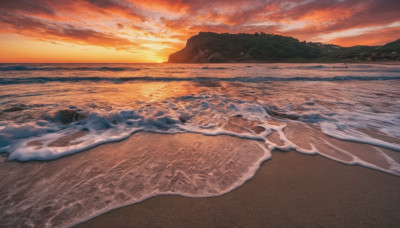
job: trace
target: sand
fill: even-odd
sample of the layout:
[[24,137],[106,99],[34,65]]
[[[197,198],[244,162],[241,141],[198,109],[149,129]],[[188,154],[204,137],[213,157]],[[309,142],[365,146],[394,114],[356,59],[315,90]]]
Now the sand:
[[[110,211],[75,227],[288,227],[397,227],[400,223],[400,177],[358,166],[349,166],[318,156],[304,155],[294,151],[286,152],[277,151],[272,154],[272,159],[264,163],[253,178],[240,187],[231,192],[221,196],[206,198],[191,198],[179,196],[160,196],[148,199],[142,202]],[[184,133],[179,137],[185,137]]]
[[[110,211],[75,227],[288,227],[397,227],[400,223],[400,177],[358,166],[345,165],[317,155],[306,155],[293,151],[286,152],[276,151],[272,155],[272,159],[264,162],[253,178],[240,187],[222,196],[203,198],[193,198],[173,195],[154,197],[135,204]],[[100,187],[86,188],[99,183],[110,183],[117,180],[103,176],[106,172],[109,177],[122,176],[130,166],[133,171],[136,161],[143,155],[143,150],[147,151],[147,155],[168,157],[174,155],[174,151],[181,151],[212,154],[235,150],[262,151],[255,141],[228,136],[206,136],[192,133],[178,134],[159,134],[140,132],[121,142],[105,144],[92,149],[52,161],[40,162],[4,162],[4,156],[0,166],[0,190],[1,210],[8,210],[18,203],[22,204],[31,197],[36,203],[30,208],[7,215],[0,220],[0,227],[15,226],[24,226],[22,221],[26,218],[33,218],[32,224],[50,224],[50,226],[59,226],[71,216],[77,218],[84,216],[85,206],[103,200],[96,198]],[[76,210],[68,210],[55,214],[47,209],[66,204],[74,195],[78,195],[81,201]],[[102,185],[103,193],[106,186]],[[55,196],[60,200],[54,201]]]
[[[28,162],[4,161],[5,157],[1,155],[0,171],[0,227],[26,226],[31,227],[64,227],[86,219],[90,216],[130,203],[141,201],[145,198],[162,193],[175,192],[191,193],[198,195],[216,195],[218,191],[225,192],[236,185],[238,178],[248,173],[248,167],[264,155],[264,150],[260,146],[261,142],[228,136],[206,136],[199,134],[159,134],[140,132],[120,142],[104,144],[88,150],[58,159],[50,161],[32,161]],[[71,139],[78,135],[73,134],[68,137],[63,137],[53,142],[55,146],[64,146],[69,144]],[[39,142],[34,141],[34,146],[40,146]],[[228,174],[226,170],[235,170]]]

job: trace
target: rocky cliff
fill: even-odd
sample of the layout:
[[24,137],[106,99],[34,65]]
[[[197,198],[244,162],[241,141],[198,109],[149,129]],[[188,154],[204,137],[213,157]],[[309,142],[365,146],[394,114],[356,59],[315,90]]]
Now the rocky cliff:
[[168,62],[179,63],[196,63],[219,62],[226,62],[227,60],[222,54],[218,52],[218,47],[216,51],[213,47],[219,44],[221,42],[218,38],[211,36],[207,33],[199,33],[199,35],[191,37],[187,42],[186,47],[179,51],[170,55]]

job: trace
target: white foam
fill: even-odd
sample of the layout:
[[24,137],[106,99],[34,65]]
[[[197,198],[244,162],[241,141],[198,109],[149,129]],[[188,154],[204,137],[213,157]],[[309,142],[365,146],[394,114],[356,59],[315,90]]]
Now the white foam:
[[378,146],[397,151],[400,151],[400,144],[391,143],[387,142],[377,139],[371,137],[366,134],[356,130],[347,128],[345,125],[339,125],[334,123],[324,122],[325,123],[321,123],[321,128],[322,132],[332,137],[342,140],[363,143]]
[[325,140],[323,140],[325,144],[326,144],[338,151],[339,151],[353,158],[351,162],[347,162],[339,159],[335,157],[322,153],[318,153],[322,156],[338,162],[350,165],[359,165],[364,167],[369,168],[396,175],[400,176],[400,164],[388,156],[378,148],[374,148],[381,153],[380,154],[390,165],[391,166],[387,169],[383,168],[379,166],[363,160],[351,153],[336,146],[329,142]]
[[[6,211],[0,212],[0,218],[7,224],[24,223],[36,226],[59,227],[69,226],[115,208],[139,202],[148,198],[159,195],[180,195],[194,197],[207,197],[220,195],[233,190],[253,177],[262,162],[271,157],[271,152],[263,146],[261,142],[248,141],[244,143],[239,141],[234,141],[234,145],[226,141],[222,142],[225,146],[223,150],[219,147],[221,142],[217,142],[211,149],[208,144],[204,144],[200,149],[204,153],[194,150],[186,150],[191,148],[190,144],[186,144],[185,151],[180,144],[175,150],[160,150],[159,142],[162,147],[171,143],[170,139],[160,143],[161,138],[156,139],[157,143],[146,144],[142,147],[123,152],[116,148],[109,147],[106,154],[100,153],[99,157],[95,157],[95,162],[90,160],[82,159],[68,164],[66,168],[59,168],[56,173],[46,172],[46,168],[39,165],[32,175],[40,179],[41,183],[35,184],[27,190],[16,183],[16,186],[8,186],[14,191],[10,192],[10,197],[23,191],[26,197],[15,198],[15,204]],[[46,219],[35,219],[42,217],[41,213],[51,203],[50,213]],[[29,181],[29,176],[22,175],[20,182]],[[110,158],[108,154],[118,154],[119,159]],[[204,140],[198,141],[194,140],[197,145],[209,142]],[[0,203],[4,204],[4,199],[0,197]],[[30,214],[25,214],[28,210],[32,210]],[[43,225],[44,221],[48,222]],[[146,153],[142,152],[146,149]]]
[[[143,131],[165,133],[195,132],[207,135],[230,135],[248,139],[263,140],[263,137],[250,132],[240,134],[223,130],[219,125],[225,121],[231,116],[241,112],[247,118],[255,119],[259,120],[264,119],[267,114],[262,107],[251,103],[241,102],[233,102],[228,99],[219,99],[222,97],[212,97],[206,94],[195,97],[184,97],[172,102],[164,101],[157,107],[145,105],[137,110],[114,110],[110,112],[104,112],[100,113],[92,112],[86,113],[87,117],[83,120],[66,125],[57,122],[37,121],[33,123],[18,124],[6,123],[0,131],[0,135],[4,137],[3,143],[7,143],[0,150],[0,152],[9,152],[9,160],[18,160],[22,161],[35,160],[49,160],[54,159],[88,149],[101,144],[123,140],[138,131]],[[86,131],[85,135],[73,141],[67,146],[48,146],[53,142],[61,138],[72,134],[79,131]],[[177,110],[175,107],[175,103],[183,100],[187,107]],[[188,122],[184,123],[179,120],[179,116],[187,116]],[[224,108],[216,107],[217,101],[219,105],[224,105]],[[40,147],[31,141],[40,142]],[[201,114],[205,111],[208,114]],[[191,102],[186,102],[189,98]],[[208,118],[211,114],[212,118]]]
[[[161,102],[152,104],[146,104],[134,110],[124,109],[116,109],[109,111],[87,110],[85,119],[65,125],[58,122],[56,117],[53,122],[40,120],[32,123],[16,124],[5,122],[0,129],[0,138],[2,145],[0,152],[9,152],[9,160],[27,161],[32,160],[49,160],[79,152],[106,143],[120,141],[139,131],[144,131],[162,133],[177,133],[190,132],[213,136],[220,135],[228,135],[251,140],[264,141],[266,148],[271,151],[277,149],[288,151],[292,149],[305,154],[320,154],[334,160],[338,159],[319,151],[313,144],[309,145],[311,149],[302,148],[289,140],[283,131],[286,126],[284,123],[277,125],[268,124],[269,115],[261,105],[243,100],[231,99],[220,95],[200,94],[196,96],[186,96],[165,100]],[[363,121],[353,123],[349,114],[341,113],[333,115],[320,114],[317,119],[313,118],[311,122],[321,126],[321,131],[330,136],[343,140],[369,144],[386,148],[400,152],[400,145],[376,139],[354,129],[354,127],[363,127]],[[226,129],[225,125],[236,116],[243,120],[256,122],[258,126],[266,130],[257,134],[250,126],[242,125],[244,131],[238,132]],[[85,133],[75,139],[58,146],[53,142],[80,131]],[[284,104],[288,113],[301,117],[310,116],[310,111],[305,110],[303,114],[298,114],[293,105]],[[283,145],[278,145],[268,140],[267,135],[273,131],[277,133]],[[357,158],[360,164],[367,167],[379,169]],[[322,107],[313,105],[314,112]],[[310,118],[306,118],[302,121],[310,122]],[[348,156],[353,156],[351,152],[347,152]],[[321,114],[328,110],[320,110]],[[385,172],[393,173],[390,169]],[[280,113],[286,110],[280,109]],[[393,167],[397,169],[396,163]]]

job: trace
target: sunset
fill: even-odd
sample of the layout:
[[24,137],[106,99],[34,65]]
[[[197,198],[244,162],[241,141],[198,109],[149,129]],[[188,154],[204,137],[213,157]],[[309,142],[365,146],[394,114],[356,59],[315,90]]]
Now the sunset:
[[117,227],[400,227],[400,0],[175,0],[0,0],[0,228],[29,227],[65,227],[84,228]]
[[167,61],[169,54],[184,47],[187,39],[201,31],[221,33],[251,33],[260,32],[290,36],[301,40],[335,44],[343,46],[364,45],[382,45],[399,38],[400,30],[400,4],[395,0],[366,0],[304,1],[300,0],[270,1],[248,0],[244,1],[194,0],[183,1],[113,0],[79,0],[75,1],[27,0],[0,1],[0,24],[2,28],[0,34],[1,62],[112,62],[117,63],[162,62]]

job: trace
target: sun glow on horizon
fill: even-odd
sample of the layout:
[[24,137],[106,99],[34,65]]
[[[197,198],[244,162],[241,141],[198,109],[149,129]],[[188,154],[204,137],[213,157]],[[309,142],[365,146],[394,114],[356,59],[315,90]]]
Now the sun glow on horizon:
[[34,40],[20,39],[8,39],[10,38],[0,36],[0,40],[2,53],[0,56],[0,62],[3,63],[161,63],[167,60],[165,56],[161,56],[154,52],[150,52],[151,49],[132,52],[125,50],[116,50],[112,48],[90,45],[81,45],[62,42],[50,42]]
[[168,60],[168,55],[184,47],[187,39],[201,31],[208,31],[220,33],[245,33],[264,32],[291,36],[300,40],[313,41],[349,46],[361,44],[374,45],[381,45],[400,38],[400,4],[395,0],[380,1],[374,0],[363,2],[352,0],[319,1],[313,0],[296,1],[288,0],[274,2],[251,0],[241,0],[230,2],[215,0],[190,0],[186,1],[160,0],[149,1],[145,0],[77,0],[72,2],[43,0],[33,0],[28,3],[24,0],[0,1],[0,51],[1,49],[0,62],[70,62],[149,63],[164,62]]

